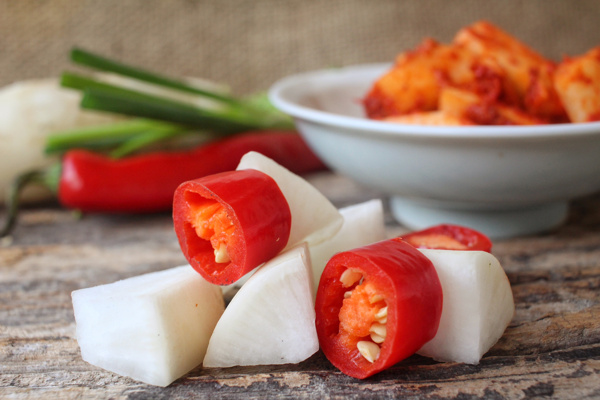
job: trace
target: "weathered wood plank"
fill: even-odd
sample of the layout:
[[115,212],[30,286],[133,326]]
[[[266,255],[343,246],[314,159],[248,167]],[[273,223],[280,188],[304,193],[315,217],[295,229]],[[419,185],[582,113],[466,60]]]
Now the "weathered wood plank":
[[[11,243],[4,241],[0,247],[0,397],[17,399],[42,398],[78,399],[83,398],[155,398],[183,399],[192,398],[231,399],[287,398],[362,399],[410,398],[431,399],[497,398],[600,398],[600,194],[575,202],[568,222],[552,233],[496,242],[494,250],[508,274],[516,301],[516,315],[502,338],[478,365],[434,362],[424,357],[414,356],[365,381],[350,378],[338,372],[320,352],[305,362],[295,365],[217,369],[196,369],[167,388],[151,387],[91,366],[81,359],[77,345],[70,293],[74,290],[184,264],[168,214],[144,217],[91,215],[78,220],[71,214],[56,207],[26,210]],[[321,174],[312,181],[339,206],[355,203],[377,196],[341,178]],[[393,224],[388,214],[390,236],[402,232],[403,228]]]

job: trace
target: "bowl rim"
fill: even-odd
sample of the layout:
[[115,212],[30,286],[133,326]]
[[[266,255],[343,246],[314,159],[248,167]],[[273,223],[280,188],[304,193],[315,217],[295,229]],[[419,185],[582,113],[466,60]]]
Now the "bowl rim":
[[[390,138],[406,136],[411,137],[489,139],[548,138],[596,135],[600,136],[600,122],[566,123],[541,125],[497,126],[454,126],[450,127],[414,125],[386,122],[333,113],[302,105],[292,100],[290,95],[297,93],[299,88],[304,91],[314,87],[315,82],[335,78],[341,82],[345,74],[349,79],[357,74],[374,73],[378,70],[384,71],[392,65],[389,63],[372,63],[368,64],[360,64],[337,68],[329,68],[299,73],[285,77],[275,82],[268,91],[268,97],[272,104],[281,111],[296,119],[333,127],[342,128],[356,132],[366,132],[370,135],[377,135]],[[313,90],[311,94],[319,94]]]

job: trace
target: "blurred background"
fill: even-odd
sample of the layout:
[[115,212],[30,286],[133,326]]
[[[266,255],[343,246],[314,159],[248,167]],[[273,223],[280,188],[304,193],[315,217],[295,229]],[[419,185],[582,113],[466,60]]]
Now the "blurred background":
[[0,0],[0,86],[24,79],[57,76],[65,69],[71,69],[67,54],[73,45],[136,65],[172,75],[201,77],[228,84],[236,95],[265,90],[280,77],[307,70],[372,62],[391,61],[398,53],[413,47],[428,35],[442,42],[449,42],[459,28],[481,19],[487,19],[520,39],[547,57],[557,60],[566,55],[576,55],[600,44],[600,2],[596,0],[508,0],[500,1],[464,0],[460,1],[432,0],[408,1],[386,0],[147,0],[38,0]]

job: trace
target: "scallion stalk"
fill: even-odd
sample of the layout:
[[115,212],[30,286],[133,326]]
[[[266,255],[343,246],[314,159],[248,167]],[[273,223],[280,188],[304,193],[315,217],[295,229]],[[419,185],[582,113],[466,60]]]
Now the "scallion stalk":
[[82,91],[83,95],[80,106],[87,109],[109,112],[137,118],[130,121],[73,131],[58,133],[49,137],[46,149],[48,153],[64,152],[70,148],[78,147],[106,151],[117,158],[145,148],[157,142],[185,133],[208,132],[214,137],[255,129],[289,129],[294,127],[291,119],[280,112],[262,99],[256,97],[244,99],[209,90],[202,89],[180,80],[171,78],[112,60],[75,47],[71,53],[71,59],[76,63],[103,71],[110,72],[174,90],[186,92],[213,100],[214,107],[202,107],[194,103],[175,100],[170,96],[161,96],[109,83],[102,80],[68,72],[62,73],[61,86]]
[[185,128],[177,127],[148,129],[144,132],[134,136],[119,145],[120,146],[110,152],[110,156],[114,158],[120,158],[128,155],[159,141],[163,141],[188,132]]
[[230,110],[219,111],[207,110],[180,102],[155,96],[140,93],[132,91],[131,95],[122,91],[126,89],[114,90],[108,88],[94,87],[90,86],[84,90],[84,94],[80,104],[82,108],[97,110],[133,116],[160,120],[227,133],[233,133],[245,130],[260,128],[264,127],[260,119]]
[[143,119],[132,119],[118,122],[76,129],[54,133],[47,138],[46,142],[45,153],[50,154],[59,153],[74,147],[82,148],[95,149],[110,147],[120,144],[148,130],[155,129],[159,127],[170,127],[174,125],[158,121]]
[[168,77],[136,67],[130,66],[104,57],[79,48],[74,48],[71,52],[71,60],[75,63],[103,71],[111,72],[139,80],[173,89],[211,98],[231,104],[240,104],[240,100],[224,94],[203,89],[188,84],[181,80]]

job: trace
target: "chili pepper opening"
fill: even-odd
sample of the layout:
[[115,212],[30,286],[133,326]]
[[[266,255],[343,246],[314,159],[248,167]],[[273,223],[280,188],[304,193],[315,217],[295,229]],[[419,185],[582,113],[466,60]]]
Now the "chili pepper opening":
[[[216,201],[204,198],[194,193],[186,192],[186,199],[189,205],[188,216],[189,223],[198,237],[204,240],[195,242],[200,246],[195,250],[199,257],[203,257],[205,263],[210,263],[214,268],[225,267],[234,260],[239,262],[238,255],[234,253],[237,247],[236,238],[236,223],[234,213],[227,211],[223,205]],[[208,253],[213,252],[213,257]]]
[[[470,247],[453,238],[442,234],[431,233],[429,234],[415,234],[408,237],[408,241],[416,247],[421,248],[432,248],[452,250],[466,250]],[[406,236],[402,238],[406,240]]]
[[207,202],[207,204],[203,204],[199,206],[191,208],[192,218],[196,217],[192,224],[198,236],[205,240],[209,240],[214,250],[215,258],[215,263],[226,263],[232,261],[227,248],[229,242],[232,238],[235,228],[233,222],[229,217],[223,206],[215,202]]
[[482,233],[467,227],[449,224],[442,224],[422,230],[409,233],[400,237],[405,241],[418,248],[422,248],[452,250],[477,250],[491,252],[492,242],[487,236]]
[[328,359],[345,374],[362,380],[387,368],[413,354],[436,334],[441,316],[443,294],[437,273],[431,262],[413,246],[399,239],[391,239],[337,254],[330,259],[321,277],[315,303],[317,332],[322,350]]
[[233,283],[244,275],[280,252],[287,244],[291,228],[291,212],[286,199],[274,180],[269,176],[256,170],[233,171],[212,175],[183,183],[175,192],[173,204],[174,227],[183,253],[192,266],[211,283],[224,285]]
[[338,333],[340,342],[350,350],[355,349],[368,361],[372,363],[378,359],[381,351],[380,347],[385,340],[387,333],[387,305],[384,295],[367,279],[363,279],[362,273],[355,269],[347,269],[340,277],[343,287],[348,286],[348,291],[344,293],[344,299],[338,315],[340,324]]
[[[389,358],[389,347],[385,340],[387,336],[388,308],[387,300],[394,301],[393,287],[394,283],[382,276],[373,275],[369,268],[361,269],[355,259],[340,265],[332,277],[332,286],[327,285],[322,281],[320,287],[329,286],[328,306],[316,308],[325,312],[317,314],[318,325],[327,326],[327,336],[335,345],[337,349],[346,354],[351,363],[340,365],[333,361],[343,372],[355,377],[364,378],[364,374],[371,375],[375,369],[380,369],[374,363],[378,361],[383,350],[384,358]],[[325,349],[329,348],[328,344],[322,344]],[[355,369],[362,370],[358,373]],[[320,300],[326,300],[322,296]]]

